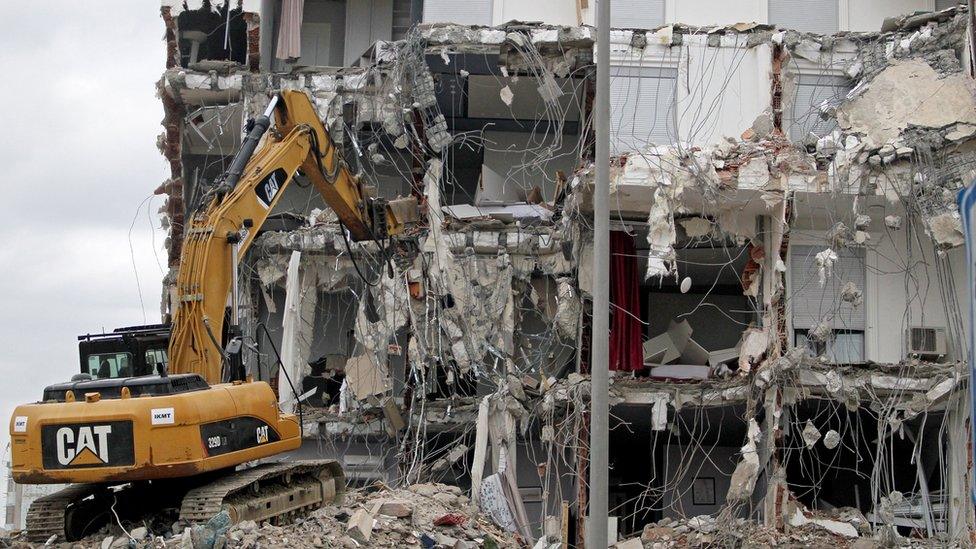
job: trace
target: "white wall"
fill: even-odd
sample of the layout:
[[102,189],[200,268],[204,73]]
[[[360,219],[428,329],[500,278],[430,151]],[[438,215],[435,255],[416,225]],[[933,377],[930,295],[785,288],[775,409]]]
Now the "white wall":
[[[677,68],[676,104],[678,139],[698,145],[712,144],[726,136],[737,137],[752,125],[757,116],[771,106],[771,49],[767,44],[750,48],[744,47],[745,37],[723,36],[721,47],[708,47],[706,35],[686,36],[681,47],[671,47],[659,44],[650,36],[646,47],[639,51],[629,46],[629,33],[616,33],[611,59],[613,65],[623,67],[654,67]],[[657,113],[662,118],[666,113]]]
[[[928,236],[919,230],[913,240],[914,244],[909,248],[908,220],[898,206],[877,204],[864,210],[872,219],[865,252],[866,275],[863,305],[866,309],[865,346],[865,360],[883,363],[895,363],[905,358],[905,334],[908,326],[948,327],[945,306],[935,261],[935,255]],[[845,218],[850,209],[835,208],[836,216],[833,221],[804,219],[804,207],[800,204],[790,237],[790,245],[816,245],[826,247],[824,233],[835,221],[843,221],[851,227],[850,220]],[[966,281],[965,251],[960,248],[947,252],[954,286],[953,291],[964,323],[968,323],[968,306],[969,294]],[[889,230],[883,223],[884,216],[893,214],[903,216],[901,230]]]
[[747,49],[742,47],[708,47],[704,45],[704,37],[698,36],[685,50],[687,54],[685,63],[679,68],[678,105],[678,126],[680,139],[696,144],[712,144],[726,136],[737,137],[750,126],[758,115],[771,106],[771,48],[766,44]]
[[[899,231],[872,233],[874,244],[868,248],[866,258],[868,273],[865,301],[867,308],[866,358],[879,362],[896,362],[904,358],[905,332],[908,326],[947,327],[946,313],[935,263],[935,256],[926,234],[917,235],[923,246],[913,245],[910,257],[907,239],[908,234],[904,227]],[[957,300],[964,319],[968,316],[968,297],[964,249],[948,251]]]

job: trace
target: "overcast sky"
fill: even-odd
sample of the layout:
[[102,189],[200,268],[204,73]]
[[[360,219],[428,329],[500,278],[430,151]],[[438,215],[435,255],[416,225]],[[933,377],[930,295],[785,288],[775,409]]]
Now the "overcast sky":
[[[3,417],[0,444],[7,446],[9,417],[17,403],[39,400],[44,385],[65,380],[80,370],[76,335],[126,325],[158,322],[161,280],[167,262],[157,212],[164,197],[144,202],[169,173],[156,145],[163,110],[153,87],[164,69],[163,25],[156,0],[94,0],[83,2],[36,0],[29,2],[0,2],[0,170],[0,283],[0,413]],[[141,305],[135,272],[141,284]]]

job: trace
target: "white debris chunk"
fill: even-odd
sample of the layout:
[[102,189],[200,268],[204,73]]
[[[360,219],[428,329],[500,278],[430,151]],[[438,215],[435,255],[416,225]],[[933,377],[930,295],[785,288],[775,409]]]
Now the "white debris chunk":
[[819,281],[821,287],[825,286],[826,280],[832,276],[832,269],[834,264],[839,258],[837,254],[833,249],[828,248],[815,255],[815,259],[817,264]]
[[740,374],[745,375],[750,371],[753,365],[758,363],[759,359],[764,355],[769,347],[769,334],[765,331],[758,329],[749,329],[743,335],[740,346],[739,367]]
[[737,465],[730,480],[730,485],[726,498],[729,503],[746,500],[750,498],[754,490],[759,470],[759,460],[757,445],[761,431],[755,419],[751,418],[748,425],[747,442],[741,449],[742,458]]
[[708,219],[700,217],[691,217],[678,220],[679,224],[684,228],[687,237],[691,238],[708,236],[711,232],[712,228],[712,224]]
[[838,446],[840,441],[840,437],[839,433],[835,430],[831,429],[824,436],[823,441],[823,445],[828,449],[834,449]]
[[501,89],[499,95],[501,99],[506,105],[511,106],[514,98],[514,94],[510,87],[506,85],[506,86]]
[[815,444],[819,441],[822,435],[820,431],[816,428],[810,420],[808,420],[802,432],[803,439],[808,449],[813,448]]
[[854,282],[848,281],[841,289],[841,299],[845,302],[849,303],[855,307],[860,306],[863,302],[863,292],[858,288]]
[[814,524],[834,534],[850,538],[858,538],[859,534],[857,530],[852,524],[835,520],[819,518],[807,518],[800,508],[796,508],[793,513],[789,518],[789,525],[796,527],[801,527],[808,524]]

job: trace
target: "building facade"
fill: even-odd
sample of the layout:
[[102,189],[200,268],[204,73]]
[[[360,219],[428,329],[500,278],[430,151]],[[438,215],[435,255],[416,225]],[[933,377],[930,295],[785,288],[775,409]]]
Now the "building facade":
[[[954,195],[976,176],[976,109],[970,13],[954,3],[902,0],[615,1],[611,42],[611,258],[611,368],[611,505],[615,537],[655,536],[655,529],[703,515],[717,519],[712,537],[754,526],[781,532],[812,527],[850,538],[868,534],[966,540],[974,528],[970,498],[965,242]],[[279,400],[300,409],[306,433],[300,456],[336,456],[354,482],[456,481],[492,519],[528,538],[575,545],[586,525],[590,315],[595,72],[594,0],[495,1],[401,0],[182,2],[162,1],[168,65],[157,86],[166,114],[159,143],[173,173],[156,191],[168,197],[160,213],[170,231],[165,316],[172,311],[184,223],[234,154],[247,119],[262,111],[278,89],[308,92],[350,167],[377,197],[417,196],[405,235],[394,242],[349,243],[312,187],[290,186],[240,268],[248,371],[279,388]]]

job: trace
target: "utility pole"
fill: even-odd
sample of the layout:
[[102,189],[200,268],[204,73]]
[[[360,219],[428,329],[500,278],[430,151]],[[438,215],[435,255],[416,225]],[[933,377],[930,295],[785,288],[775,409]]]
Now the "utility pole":
[[610,115],[609,96],[610,0],[597,0],[597,78],[595,119],[596,157],[596,178],[593,196],[594,236],[592,304],[591,389],[589,468],[589,522],[586,533],[586,549],[602,549],[608,546],[608,492],[609,408],[608,388],[609,366],[609,251],[609,121]]

